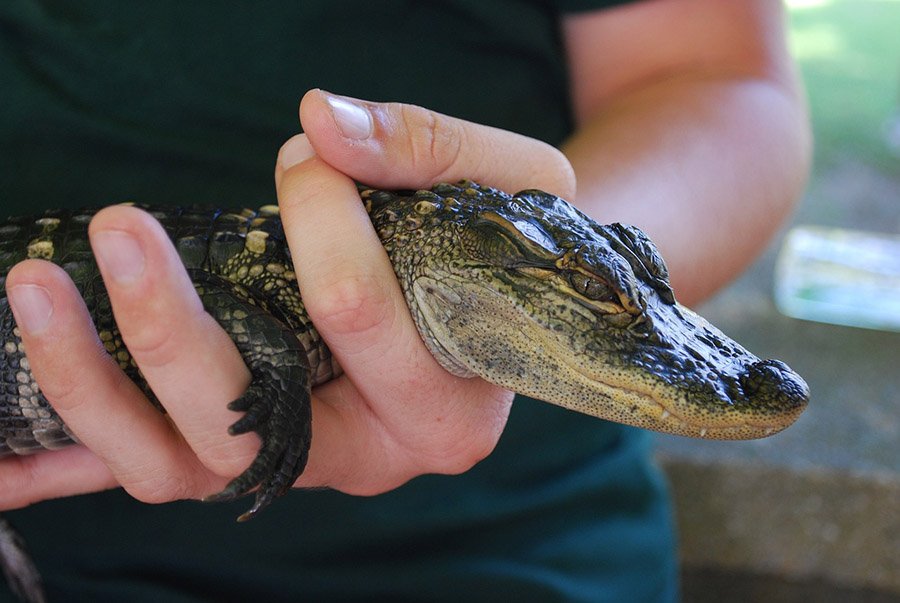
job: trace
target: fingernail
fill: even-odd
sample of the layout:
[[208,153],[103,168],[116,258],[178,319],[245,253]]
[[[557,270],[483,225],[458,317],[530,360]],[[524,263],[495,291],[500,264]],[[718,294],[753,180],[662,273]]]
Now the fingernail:
[[278,161],[281,165],[283,169],[288,169],[314,156],[315,153],[305,134],[299,134],[292,137],[282,145],[278,155]]
[[49,323],[53,308],[52,302],[49,291],[45,288],[37,285],[23,284],[12,287],[8,292],[8,298],[11,304],[16,323],[23,329],[29,333],[36,334],[44,330]]
[[143,274],[145,262],[143,250],[133,235],[124,231],[112,230],[96,232],[92,237],[92,245],[99,264],[104,274],[120,285],[128,285],[133,283]]
[[338,97],[324,92],[325,98],[331,108],[333,117],[338,130],[346,138],[357,140],[364,140],[370,137],[373,131],[373,123],[371,114],[365,106],[345,97]]

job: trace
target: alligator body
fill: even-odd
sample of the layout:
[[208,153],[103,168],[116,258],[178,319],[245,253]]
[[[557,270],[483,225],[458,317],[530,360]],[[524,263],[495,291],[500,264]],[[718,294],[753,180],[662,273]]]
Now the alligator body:
[[[767,436],[791,425],[807,404],[808,390],[803,380],[779,360],[760,360],[675,300],[663,261],[652,242],[638,229],[618,224],[601,226],[558,197],[538,191],[523,191],[514,196],[469,182],[437,185],[430,190],[398,192],[360,189],[361,198],[387,251],[422,339],[443,367],[455,375],[481,377],[505,388],[597,417],[661,431],[706,438],[737,439]],[[256,430],[262,441],[258,458],[215,499],[229,499],[258,488],[251,515],[288,490],[303,470],[311,437],[309,389],[341,372],[305,312],[276,207],[255,210],[229,211],[145,207],[170,233],[206,308],[232,336],[253,375],[249,390],[229,408],[247,413],[231,428],[232,434]],[[82,292],[102,340],[124,371],[152,396],[120,338],[85,232],[93,211],[58,211],[0,223],[0,285],[12,265],[26,258],[45,258],[63,266]],[[24,454],[71,444],[76,440],[42,395],[32,375],[4,291],[0,286],[0,453]]]

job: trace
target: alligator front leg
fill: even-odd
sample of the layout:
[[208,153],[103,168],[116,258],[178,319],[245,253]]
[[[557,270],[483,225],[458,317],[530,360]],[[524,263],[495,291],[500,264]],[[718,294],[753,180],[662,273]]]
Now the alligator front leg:
[[290,489],[305,467],[311,440],[311,375],[307,353],[296,335],[277,316],[279,312],[247,288],[200,270],[190,272],[196,288],[206,310],[230,335],[251,373],[251,382],[244,395],[229,404],[228,409],[245,414],[228,429],[232,436],[255,431],[261,439],[261,448],[253,463],[221,492],[207,497],[204,501],[225,501],[241,496],[256,488],[256,502],[238,520],[245,521]]

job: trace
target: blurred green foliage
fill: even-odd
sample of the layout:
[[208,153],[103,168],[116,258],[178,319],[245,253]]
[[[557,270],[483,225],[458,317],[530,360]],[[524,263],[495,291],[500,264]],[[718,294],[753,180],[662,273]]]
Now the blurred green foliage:
[[885,129],[890,118],[900,111],[900,0],[794,0],[786,2],[790,10],[792,51],[800,64],[809,96],[816,140],[816,170],[826,170],[851,156],[875,168],[895,174],[900,170],[900,163],[885,142]]
[[807,89],[816,140],[815,162],[809,192],[797,216],[803,222],[853,227],[891,233],[900,233],[900,214],[896,211],[900,200],[900,44],[900,0],[787,0],[791,22],[791,48],[799,63]]
[[870,165],[893,171],[897,169],[897,158],[891,153],[884,140],[884,128],[894,112],[900,111],[900,0],[837,0],[827,1],[796,0],[788,2],[791,20],[791,44],[794,55],[800,63],[810,100],[817,145],[817,166],[826,168],[850,154]]

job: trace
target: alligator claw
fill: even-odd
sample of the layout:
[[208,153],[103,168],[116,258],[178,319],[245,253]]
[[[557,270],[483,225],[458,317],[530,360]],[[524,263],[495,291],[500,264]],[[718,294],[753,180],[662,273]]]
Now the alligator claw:
[[255,431],[262,441],[261,449],[250,466],[218,493],[204,498],[205,502],[228,501],[246,494],[258,486],[255,503],[250,509],[239,517],[237,521],[245,521],[267,506],[276,498],[287,492],[305,467],[311,434],[308,409],[310,399],[303,400],[279,390],[263,380],[254,380],[247,392],[228,406],[232,410],[245,410],[246,414],[229,428],[229,433],[235,435]]
[[252,517],[278,497],[286,493],[304,470],[311,439],[310,368],[306,351],[293,331],[271,313],[262,309],[247,297],[250,292],[222,291],[228,285],[208,275],[198,275],[195,284],[206,309],[230,334],[252,375],[251,383],[245,393],[227,406],[231,410],[245,414],[228,428],[231,435],[256,432],[261,440],[260,450],[250,466],[234,479],[220,492],[204,498],[205,502],[230,501],[256,489],[256,499],[252,507],[237,519],[243,522]]

